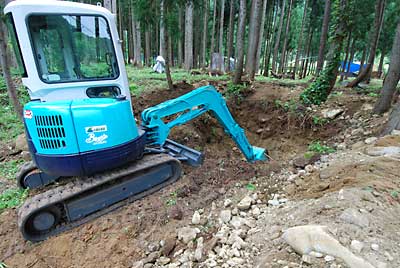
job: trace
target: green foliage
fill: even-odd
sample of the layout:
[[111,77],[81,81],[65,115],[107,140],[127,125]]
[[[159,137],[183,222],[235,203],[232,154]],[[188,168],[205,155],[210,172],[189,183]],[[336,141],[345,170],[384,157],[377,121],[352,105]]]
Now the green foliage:
[[379,95],[379,94],[372,92],[368,93],[368,96],[373,97],[378,97]]
[[0,268],[8,268],[8,267],[4,262],[0,262]]
[[229,81],[227,85],[227,90],[226,92],[228,97],[232,97],[231,96],[240,98],[240,99],[242,98],[242,94],[247,88],[247,86],[242,84],[234,84],[233,82]]
[[391,197],[397,199],[399,196],[399,192],[395,190],[394,190],[390,192]]
[[280,108],[286,111],[287,112],[295,112],[297,110],[298,104],[296,101],[297,100],[291,99],[290,101],[282,102],[281,100],[277,99],[273,101],[276,108]]
[[14,189],[9,189],[4,191],[0,196],[0,213],[4,211],[5,209],[18,207],[26,198],[28,194],[28,189],[23,190],[12,188]]
[[340,6],[340,0],[334,0],[332,3],[332,10],[331,17],[333,17],[329,35],[330,35],[328,44],[329,50],[327,57],[327,63],[325,68],[313,83],[307,88],[303,92],[300,96],[301,101],[306,105],[319,105],[326,101],[335,83],[340,61],[340,57],[346,33],[343,24],[347,21],[348,13],[348,8],[344,10]]
[[165,202],[168,207],[169,207],[173,206],[177,204],[177,192],[175,191],[170,193],[170,197],[165,201],[167,202]]
[[327,118],[322,118],[318,116],[313,116],[313,124],[317,126],[322,126],[330,122],[329,121]]
[[255,191],[256,190],[256,186],[254,184],[250,183],[249,182],[246,186],[246,189],[250,191]]
[[11,180],[15,178],[15,175],[18,170],[19,166],[23,163],[23,160],[10,160],[12,161],[5,162],[1,162],[0,165],[0,176],[5,178]]
[[306,159],[310,159],[314,156],[315,156],[316,153],[315,152],[307,151],[308,152],[304,153],[304,158]]
[[[0,75],[0,140],[4,142],[9,142],[24,131],[23,124],[18,117],[10,103],[9,98],[7,94],[7,90],[6,85],[3,78]],[[25,89],[19,89],[19,92],[18,92],[21,103],[28,102],[29,98]]]
[[321,144],[320,141],[313,141],[308,147],[308,149],[309,151],[323,154],[327,154],[335,152],[336,151],[332,148],[328,146],[324,145]]

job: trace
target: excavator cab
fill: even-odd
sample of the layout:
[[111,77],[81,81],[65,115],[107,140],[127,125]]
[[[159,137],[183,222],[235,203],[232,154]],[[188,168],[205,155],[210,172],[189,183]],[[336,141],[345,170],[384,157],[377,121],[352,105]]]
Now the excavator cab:
[[39,99],[43,101],[64,100],[74,98],[83,99],[88,98],[115,98],[121,95],[125,96],[130,102],[130,93],[121,49],[117,30],[115,24],[115,16],[106,9],[101,7],[76,3],[56,1],[45,1],[35,2],[25,0],[12,2],[6,6],[5,11],[9,24],[9,29],[14,37],[14,49],[24,71],[23,83],[27,88],[32,99]]

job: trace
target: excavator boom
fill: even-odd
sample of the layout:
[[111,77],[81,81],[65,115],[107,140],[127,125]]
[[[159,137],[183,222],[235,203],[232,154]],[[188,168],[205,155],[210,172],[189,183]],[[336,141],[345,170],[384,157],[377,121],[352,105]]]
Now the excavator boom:
[[[142,119],[142,125],[147,129],[147,133],[150,144],[163,146],[166,141],[170,131],[173,127],[181,125],[209,111],[215,116],[223,127],[225,131],[234,141],[249,162],[253,162],[259,160],[266,160],[265,149],[257,147],[251,145],[247,139],[243,129],[236,123],[231,114],[222,95],[212,86],[205,86],[199,88],[179,97],[149,108],[143,111],[141,115]],[[166,118],[172,116],[177,116],[173,121],[165,122]]]

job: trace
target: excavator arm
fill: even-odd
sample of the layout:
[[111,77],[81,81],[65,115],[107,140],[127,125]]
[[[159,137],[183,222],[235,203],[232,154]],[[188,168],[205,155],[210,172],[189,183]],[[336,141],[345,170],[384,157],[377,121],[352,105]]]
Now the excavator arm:
[[[215,116],[223,127],[225,131],[234,141],[250,163],[259,160],[266,160],[265,149],[253,146],[249,143],[243,130],[236,122],[229,111],[223,96],[212,86],[204,86],[175,99],[169,100],[153,107],[144,110],[141,115],[142,121],[142,126],[147,129],[148,140],[150,145],[158,145],[163,146],[166,142],[170,131],[173,127],[181,125],[209,111]],[[165,119],[173,117],[175,118],[169,121]]]

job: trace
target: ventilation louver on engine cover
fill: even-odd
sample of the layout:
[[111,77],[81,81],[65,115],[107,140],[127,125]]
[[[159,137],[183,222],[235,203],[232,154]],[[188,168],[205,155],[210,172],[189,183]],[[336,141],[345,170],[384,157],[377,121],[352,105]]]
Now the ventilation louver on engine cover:
[[37,129],[37,133],[39,138],[39,142],[42,149],[57,149],[66,147],[65,134],[65,130],[63,126],[63,121],[61,115],[47,115],[45,116],[34,116],[35,122]]

